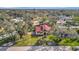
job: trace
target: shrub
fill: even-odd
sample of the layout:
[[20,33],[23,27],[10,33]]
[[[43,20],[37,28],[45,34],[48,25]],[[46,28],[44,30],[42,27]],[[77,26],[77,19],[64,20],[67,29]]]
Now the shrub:
[[52,41],[57,43],[61,41],[61,39],[54,35],[49,35],[47,38],[50,40],[48,41]]
[[73,39],[67,38],[63,38],[65,39],[61,39],[63,40],[59,42],[60,45],[71,46],[78,46],[79,44],[79,40],[77,39],[75,39],[71,38]]
[[4,38],[0,40],[0,46],[6,43],[11,42],[16,42],[16,36],[15,35],[13,36],[9,36],[11,37]]

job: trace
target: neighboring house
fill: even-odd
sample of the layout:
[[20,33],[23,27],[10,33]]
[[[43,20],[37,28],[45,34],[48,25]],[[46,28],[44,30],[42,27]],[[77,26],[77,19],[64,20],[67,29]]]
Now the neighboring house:
[[39,22],[37,21],[33,21],[33,25],[36,26],[34,25],[39,25]]
[[0,32],[1,32],[5,29],[3,27],[0,27]]
[[74,17],[71,16],[61,15],[57,17],[60,19],[66,20],[70,20]]
[[39,25],[40,21],[41,21],[42,17],[36,17],[32,19],[32,22],[34,26],[37,25]]
[[57,24],[65,24],[66,22],[67,21],[61,19],[57,21]]
[[23,21],[23,20],[19,18],[15,18],[15,19],[10,20],[13,21],[16,23],[21,22],[19,21]]

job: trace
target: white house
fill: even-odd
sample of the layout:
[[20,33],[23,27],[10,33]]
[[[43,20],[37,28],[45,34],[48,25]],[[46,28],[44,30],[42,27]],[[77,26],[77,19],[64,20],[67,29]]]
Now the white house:
[[61,20],[61,19],[57,21],[57,24],[65,24],[67,22],[65,20]]
[[14,18],[16,19],[11,19],[11,21],[15,21],[13,22],[17,23],[21,21],[23,21],[23,20],[19,18]]

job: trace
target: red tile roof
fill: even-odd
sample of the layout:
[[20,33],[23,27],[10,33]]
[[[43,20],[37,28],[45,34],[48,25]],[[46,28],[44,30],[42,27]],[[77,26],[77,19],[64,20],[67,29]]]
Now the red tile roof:
[[41,26],[39,25],[38,24],[35,28],[35,32],[41,32],[42,30]]
[[47,25],[49,24],[44,24],[43,27],[44,30],[49,31],[51,30],[51,26]]
[[51,26],[47,25],[49,24],[44,24],[42,25],[37,25],[35,28],[35,32],[42,32],[43,30],[50,31],[51,30]]

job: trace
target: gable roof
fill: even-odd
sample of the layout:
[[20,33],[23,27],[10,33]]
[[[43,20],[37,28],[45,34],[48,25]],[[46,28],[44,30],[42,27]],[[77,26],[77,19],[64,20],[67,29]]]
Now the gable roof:
[[42,24],[44,25],[39,25],[35,26],[35,32],[40,32],[45,31],[43,30],[50,31],[51,30],[51,26],[48,24]]

